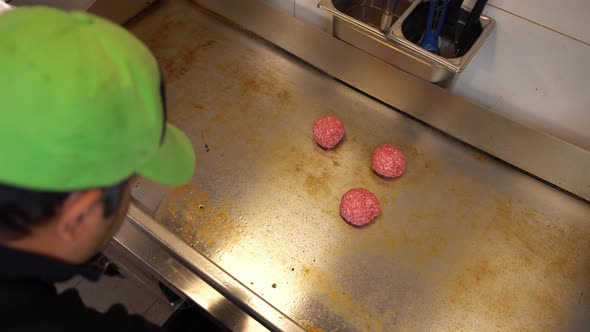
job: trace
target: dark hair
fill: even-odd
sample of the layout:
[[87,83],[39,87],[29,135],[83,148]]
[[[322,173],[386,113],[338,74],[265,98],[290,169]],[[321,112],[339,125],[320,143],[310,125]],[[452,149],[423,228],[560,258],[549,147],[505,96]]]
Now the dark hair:
[[[62,206],[66,199],[72,192],[62,192],[40,191],[25,189],[8,185],[0,184],[0,230],[7,229],[24,232],[28,232],[30,227],[40,224],[57,213],[58,209]],[[110,217],[117,211],[122,202],[125,189],[128,180],[126,180],[111,186],[102,189],[102,201],[104,204],[104,217]]]

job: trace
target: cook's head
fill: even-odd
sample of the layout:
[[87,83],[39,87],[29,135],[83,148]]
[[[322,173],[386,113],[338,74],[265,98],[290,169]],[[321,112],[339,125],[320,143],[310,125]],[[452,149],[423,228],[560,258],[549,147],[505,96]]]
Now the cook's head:
[[44,252],[44,247],[32,250],[74,262],[81,262],[93,255],[118,227],[128,206],[130,178],[137,174],[161,183],[175,185],[184,183],[191,178],[194,168],[194,154],[190,141],[180,130],[166,122],[165,101],[161,74],[155,58],[140,41],[124,29],[103,19],[81,12],[67,12],[41,7],[24,7],[0,14],[0,209],[0,245],[28,247],[46,241],[45,247],[61,245],[59,253]]

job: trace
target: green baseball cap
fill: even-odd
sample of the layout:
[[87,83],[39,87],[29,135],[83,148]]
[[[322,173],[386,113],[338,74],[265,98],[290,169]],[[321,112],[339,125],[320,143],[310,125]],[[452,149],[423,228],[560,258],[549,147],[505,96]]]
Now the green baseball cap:
[[44,7],[24,7],[0,13],[0,183],[36,190],[65,191],[108,186],[119,182],[134,174],[139,174],[160,183],[175,185],[185,183],[193,176],[195,162],[193,148],[187,136],[166,121],[161,72],[154,57],[144,44],[123,28],[102,18],[80,12],[67,12]]

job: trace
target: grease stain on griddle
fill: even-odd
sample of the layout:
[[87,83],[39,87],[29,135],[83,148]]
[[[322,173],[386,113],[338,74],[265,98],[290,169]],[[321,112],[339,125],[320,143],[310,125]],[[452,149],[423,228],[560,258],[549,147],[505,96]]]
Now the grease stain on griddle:
[[[517,329],[548,330],[557,329],[564,324],[567,316],[567,298],[575,298],[581,293],[574,287],[586,280],[590,280],[590,261],[587,256],[590,249],[590,239],[587,228],[578,230],[562,226],[559,219],[551,219],[519,202],[515,202],[496,193],[482,192],[482,197],[470,197],[460,182],[449,187],[453,199],[465,203],[457,210],[430,209],[426,212],[417,211],[410,214],[408,221],[393,229],[385,228],[383,233],[367,236],[349,243],[344,247],[332,247],[336,257],[343,257],[338,252],[344,250],[348,252],[388,252],[382,259],[391,259],[391,264],[412,269],[420,268],[428,264],[439,264],[445,261],[453,261],[453,266],[439,271],[441,275],[428,277],[441,282],[439,299],[447,305],[435,306],[441,310],[440,314],[448,316],[449,325],[461,330],[475,330],[501,322],[512,322],[508,325]],[[421,220],[452,220],[455,228],[431,229],[421,226]],[[477,313],[473,320],[448,315],[465,312]],[[471,208],[475,204],[480,209],[492,212],[479,217]],[[531,320],[521,319],[515,320],[514,313],[525,313]],[[468,227],[471,238],[465,239],[461,227]],[[461,247],[468,248],[469,254],[456,250]],[[527,298],[516,294],[530,294]]]
[[285,83],[282,79],[278,77],[279,73],[268,68],[257,68],[254,71],[247,62],[243,63],[233,63],[229,64],[227,72],[232,79],[239,84],[239,88],[242,96],[244,97],[262,94],[268,95],[273,97],[278,105],[283,107],[291,104],[293,100],[292,92],[282,87]]
[[320,176],[316,176],[312,174],[307,174],[304,185],[306,192],[310,195],[316,195],[322,191],[329,189],[329,182],[332,181],[332,174],[324,170]]
[[334,171],[326,163],[321,156],[311,152],[305,152],[302,148],[291,145],[275,148],[271,148],[270,151],[279,166],[279,172],[287,174],[289,176],[295,175],[302,183],[302,188],[309,196],[324,195],[330,195],[332,191],[332,187],[334,183]]
[[292,93],[288,90],[283,90],[275,94],[279,105],[282,107],[291,104],[293,100]]
[[303,327],[308,331],[306,332],[324,332],[326,331],[322,329],[307,323],[303,323]]
[[[188,73],[199,58],[199,53],[204,52],[218,43],[215,40],[203,39],[206,34],[204,29],[191,22],[184,19],[173,18],[169,17],[160,25],[160,29],[146,42],[147,46],[153,51],[163,73],[165,82],[169,84],[182,79],[184,75]],[[182,39],[184,42],[178,44],[176,39]]]
[[[483,225],[481,238],[477,239],[479,251],[473,252],[462,271],[458,273],[453,281],[453,290],[449,295],[449,303],[456,308],[457,312],[479,312],[479,320],[484,322],[501,321],[512,321],[514,329],[555,330],[565,325],[567,313],[562,303],[564,295],[575,290],[567,290],[570,286],[590,278],[590,262],[583,263],[587,254],[578,248],[590,249],[590,239],[582,233],[561,226],[558,220],[550,220],[536,211],[504,198],[497,196],[494,200],[494,214]],[[527,320],[514,320],[515,313],[522,317],[531,317],[526,326],[513,324],[524,324]],[[513,294],[530,294],[525,298]]]
[[[263,127],[274,122],[269,116],[277,119],[283,116],[285,111],[291,111],[295,109],[296,100],[289,88],[290,83],[282,78],[282,74],[265,68],[254,68],[247,62],[233,62],[219,68],[222,75],[226,75],[231,83],[227,88],[230,95],[236,95],[240,97],[230,100],[222,97],[218,97],[209,102],[212,106],[209,113],[209,118],[206,122],[211,133],[215,136],[216,142],[226,145],[244,144],[256,152],[265,140],[265,130],[274,129]],[[267,105],[272,108],[271,112],[260,112],[261,105]],[[232,132],[236,135],[220,135],[226,132]],[[255,158],[255,152],[246,157]],[[261,119],[263,113],[266,119]]]
[[155,219],[175,233],[184,241],[204,253],[210,255],[214,253],[220,253],[222,249],[236,245],[240,241],[243,225],[228,217],[227,211],[231,210],[231,204],[227,199],[219,202],[210,201],[208,192],[196,189],[191,183],[174,189],[162,200],[155,214]]
[[475,153],[474,155],[474,159],[477,161],[482,162],[486,161],[487,157],[481,153]]
[[366,293],[363,300],[350,294],[344,289],[342,284],[331,279],[329,274],[323,272],[318,268],[307,266],[303,266],[304,276],[308,282],[312,284],[315,292],[319,292],[323,299],[321,304],[328,311],[345,319],[359,330],[366,331],[384,331],[384,323],[389,321],[397,316],[398,308],[390,307],[380,307],[378,310],[371,305],[380,306],[376,303],[370,304],[366,300],[372,296]]

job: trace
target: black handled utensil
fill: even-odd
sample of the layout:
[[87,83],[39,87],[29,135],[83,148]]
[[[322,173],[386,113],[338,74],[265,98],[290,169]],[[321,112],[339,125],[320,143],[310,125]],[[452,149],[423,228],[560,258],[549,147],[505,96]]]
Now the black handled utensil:
[[466,53],[480,35],[482,30],[480,19],[482,13],[488,1],[489,0],[477,0],[477,1],[466,21],[465,26],[459,37],[457,44],[457,56],[460,56]]
[[462,4],[464,0],[450,0],[447,12],[446,21],[448,25],[455,26],[458,22]]

